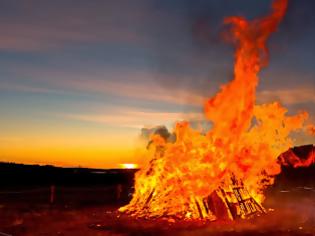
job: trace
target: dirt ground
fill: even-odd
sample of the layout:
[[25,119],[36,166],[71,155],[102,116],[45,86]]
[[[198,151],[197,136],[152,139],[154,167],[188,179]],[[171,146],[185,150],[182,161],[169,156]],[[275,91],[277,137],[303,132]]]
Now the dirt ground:
[[135,219],[128,216],[119,214],[117,211],[119,204],[73,205],[61,204],[52,206],[48,204],[28,203],[21,201],[16,201],[0,202],[0,235],[28,236],[45,235],[74,235],[78,236],[83,235],[87,236],[91,235],[95,236],[102,235],[204,235],[315,235],[315,191],[312,189],[305,189],[304,188],[287,191],[280,191],[268,197],[264,205],[268,210],[267,214],[253,219],[224,222],[220,221],[214,222],[169,222],[165,220],[145,220]]

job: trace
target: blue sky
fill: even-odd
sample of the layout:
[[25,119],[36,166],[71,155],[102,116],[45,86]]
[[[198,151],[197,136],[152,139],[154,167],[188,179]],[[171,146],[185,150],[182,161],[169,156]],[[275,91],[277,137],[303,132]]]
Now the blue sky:
[[[199,116],[204,98],[212,96],[222,84],[233,78],[233,47],[225,42],[222,37],[225,28],[222,24],[224,17],[232,15],[242,15],[250,19],[267,14],[271,3],[269,0],[254,1],[250,0],[171,0],[146,0],[124,1],[120,0],[66,1],[27,1],[5,0],[0,2],[0,131],[0,159],[25,162],[56,163],[51,159],[39,158],[38,150],[54,150],[59,147],[63,147],[56,155],[65,156],[63,165],[97,165],[89,162],[89,151],[78,160],[72,155],[63,155],[70,152],[69,143],[73,149],[84,146],[88,150],[97,147],[106,150],[122,142],[131,150],[141,127],[164,124],[171,126],[175,120],[190,119]],[[279,100],[293,113],[302,110],[307,110],[314,122],[315,105],[315,2],[307,0],[289,0],[288,11],[278,31],[272,35],[269,41],[270,65],[261,72],[257,96],[257,103]],[[44,144],[42,140],[62,140]],[[19,155],[12,154],[12,149],[20,150]],[[116,160],[113,155],[111,166],[122,159]],[[306,142],[315,142],[313,139],[302,139]],[[23,158],[23,152],[27,153],[28,159]],[[131,157],[126,157],[125,161],[132,161]],[[99,153],[100,158],[106,151]]]

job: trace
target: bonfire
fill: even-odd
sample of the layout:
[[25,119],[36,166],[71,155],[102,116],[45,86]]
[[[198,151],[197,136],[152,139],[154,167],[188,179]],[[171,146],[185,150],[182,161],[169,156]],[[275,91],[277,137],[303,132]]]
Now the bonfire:
[[268,64],[268,53],[266,42],[270,35],[276,31],[278,25],[284,16],[287,8],[287,0],[275,0],[272,5],[272,12],[265,17],[249,21],[242,17],[235,16],[224,19],[224,24],[228,24],[230,35],[230,40],[235,46],[234,79],[222,86],[216,95],[205,101],[204,108],[205,117],[212,123],[211,129],[206,134],[192,128],[189,123],[185,121],[176,123],[174,129],[176,140],[169,142],[159,135],[153,135],[147,153],[148,162],[136,173],[135,182],[135,191],[131,202],[118,210],[136,217],[155,218],[163,217],[182,220],[199,219],[214,220],[220,218],[226,219],[245,218],[266,212],[262,205],[264,198],[263,190],[273,183],[273,179],[281,170],[277,157],[293,145],[289,135],[292,131],[303,130],[308,115],[305,111],[293,116],[287,116],[287,110],[280,103],[276,102],[268,104],[255,105],[256,89],[259,80],[258,74],[262,68]]

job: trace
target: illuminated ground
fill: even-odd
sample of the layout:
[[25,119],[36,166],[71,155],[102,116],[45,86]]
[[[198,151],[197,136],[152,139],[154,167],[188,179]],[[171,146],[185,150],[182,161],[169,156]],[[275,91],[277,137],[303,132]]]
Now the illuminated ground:
[[[51,207],[47,204],[26,203],[22,201],[14,202],[0,203],[0,232],[12,235],[34,236],[39,235],[128,235],[233,235],[315,235],[315,190],[311,188],[306,188],[302,187],[286,190],[278,190],[268,197],[265,206],[275,208],[275,211],[270,211],[267,215],[248,220],[241,220],[233,222],[223,222],[203,223],[199,222],[191,223],[171,223],[159,220],[153,221],[136,220],[125,216],[118,217],[116,210],[118,205],[113,205],[99,204],[94,206],[81,204],[77,205],[71,204],[59,205]],[[77,198],[81,198],[85,195],[78,195]]]

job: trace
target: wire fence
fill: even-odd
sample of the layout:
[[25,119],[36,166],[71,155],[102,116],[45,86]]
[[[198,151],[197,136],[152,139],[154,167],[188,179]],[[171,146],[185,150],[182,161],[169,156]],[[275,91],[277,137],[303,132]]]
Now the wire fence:
[[131,187],[118,184],[114,186],[98,187],[73,187],[57,186],[53,185],[45,187],[41,187],[26,189],[20,189],[0,190],[0,203],[11,202],[22,202],[38,204],[91,204],[112,203],[126,201],[131,198],[132,192]]

